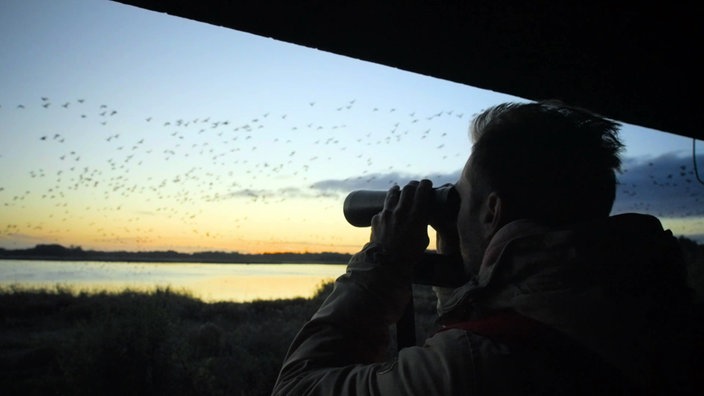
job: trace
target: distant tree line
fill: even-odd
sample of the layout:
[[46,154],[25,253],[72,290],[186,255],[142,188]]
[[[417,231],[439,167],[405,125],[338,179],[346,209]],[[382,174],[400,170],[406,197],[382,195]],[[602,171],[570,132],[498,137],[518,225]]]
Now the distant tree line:
[[140,252],[118,251],[104,251],[84,250],[80,247],[73,246],[67,247],[57,244],[39,244],[32,248],[11,250],[0,248],[0,259],[56,260],[73,261],[114,261],[137,262],[193,262],[216,263],[311,263],[330,264],[346,264],[352,255],[332,252],[310,253],[278,253],[246,254],[235,252],[228,252],[210,251],[190,253],[182,253],[171,250],[165,251],[146,251]]

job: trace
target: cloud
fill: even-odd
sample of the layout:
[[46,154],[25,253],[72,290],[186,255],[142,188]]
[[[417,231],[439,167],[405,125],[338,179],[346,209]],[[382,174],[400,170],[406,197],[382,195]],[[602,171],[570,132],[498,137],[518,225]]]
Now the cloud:
[[[624,158],[622,172],[618,176],[617,198],[614,204],[614,213],[635,212],[648,213],[659,217],[680,218],[704,216],[704,186],[697,179],[692,156],[670,153],[655,157],[636,157]],[[437,185],[457,182],[462,170],[459,169],[453,172],[424,175],[413,175],[399,172],[377,173],[342,179],[328,179],[319,181],[311,185],[311,189],[332,193],[346,194],[354,190],[385,190],[395,183],[403,185],[409,181],[427,177]],[[697,155],[699,177],[704,176],[704,155]]]
[[[632,157],[623,159],[623,171],[618,176],[617,197],[614,206],[613,213],[636,212],[647,213],[662,217],[682,218],[687,217],[704,216],[704,186],[697,181],[691,156],[683,156],[671,153],[655,157]],[[281,201],[292,198],[339,198],[355,190],[386,190],[394,184],[405,185],[409,180],[431,179],[436,186],[457,181],[461,173],[461,169],[446,173],[414,174],[400,172],[374,173],[339,179],[326,179],[315,182],[306,188],[292,187],[273,189],[242,189],[205,197],[209,200],[222,200],[238,198],[245,198],[254,200]],[[697,160],[700,167],[704,168],[704,155],[698,155]],[[700,175],[704,173],[704,169],[699,169]]]
[[394,184],[404,185],[410,181],[425,178],[432,180],[435,186],[456,182],[462,170],[449,173],[437,173],[425,175],[416,175],[404,174],[396,172],[367,174],[343,179],[327,179],[316,182],[306,188],[294,187],[288,187],[273,189],[242,189],[230,191],[222,194],[218,193],[203,197],[207,201],[219,201],[242,198],[257,201],[266,201],[273,202],[296,198],[310,199],[329,198],[339,198],[355,190],[386,190]]
[[243,189],[231,191],[224,194],[216,194],[204,197],[205,201],[220,201],[241,198],[249,199],[253,201],[282,201],[294,198],[319,198],[323,197],[336,198],[339,196],[336,192],[324,191],[312,189],[304,189],[296,187],[287,187],[275,189]]
[[428,179],[432,180],[434,185],[437,186],[447,183],[454,183],[458,180],[461,170],[457,170],[450,173],[436,173],[424,175],[413,175],[396,172],[368,174],[342,179],[328,179],[319,181],[311,185],[311,189],[327,192],[348,193],[355,190],[385,190],[396,184],[403,186],[412,180]]

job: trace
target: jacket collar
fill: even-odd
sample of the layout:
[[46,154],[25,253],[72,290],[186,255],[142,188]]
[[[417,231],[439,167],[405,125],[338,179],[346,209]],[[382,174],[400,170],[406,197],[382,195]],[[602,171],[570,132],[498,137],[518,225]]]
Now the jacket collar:
[[[478,274],[453,292],[439,309],[441,319],[448,315],[455,317],[469,313],[468,304],[474,306],[476,301],[488,299],[487,294],[492,294],[492,305],[510,308],[510,301],[503,301],[523,292],[514,289],[528,280],[548,276],[556,272],[572,272],[564,275],[574,278],[574,271],[584,271],[586,276],[601,271],[619,272],[622,277],[624,272],[637,269],[626,266],[607,268],[589,265],[579,260],[586,252],[592,258],[618,262],[617,256],[629,256],[622,261],[630,260],[630,255],[638,255],[644,260],[650,259],[649,249],[660,255],[663,243],[670,249],[674,239],[669,231],[664,231],[658,219],[649,215],[629,213],[563,227],[548,227],[527,219],[516,220],[503,226],[493,237],[487,247]],[[566,262],[571,262],[578,259],[580,265],[576,268],[564,268]],[[645,241],[653,241],[650,245],[641,246]]]

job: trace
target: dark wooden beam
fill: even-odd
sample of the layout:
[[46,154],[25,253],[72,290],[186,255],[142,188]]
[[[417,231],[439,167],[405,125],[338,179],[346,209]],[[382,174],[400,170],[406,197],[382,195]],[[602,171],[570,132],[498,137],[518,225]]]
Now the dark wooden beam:
[[591,109],[613,119],[690,137],[704,138],[699,115],[700,72],[703,65],[698,53],[702,40],[702,27],[695,6],[662,2],[627,6],[619,4],[604,6],[588,3],[578,5],[552,1],[507,2],[498,0],[460,1],[400,1],[396,0],[356,1],[216,0],[190,1],[118,0],[126,4],[234,29],[439,78],[534,100],[556,98]]

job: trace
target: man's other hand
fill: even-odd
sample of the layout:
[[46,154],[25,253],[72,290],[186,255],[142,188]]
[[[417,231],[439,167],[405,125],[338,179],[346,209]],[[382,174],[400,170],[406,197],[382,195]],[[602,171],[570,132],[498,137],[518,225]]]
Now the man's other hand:
[[386,256],[394,262],[402,265],[409,271],[421,258],[429,243],[427,229],[433,196],[432,184],[430,180],[410,181],[403,189],[395,185],[387,192],[383,210],[372,218],[371,241],[381,246]]

